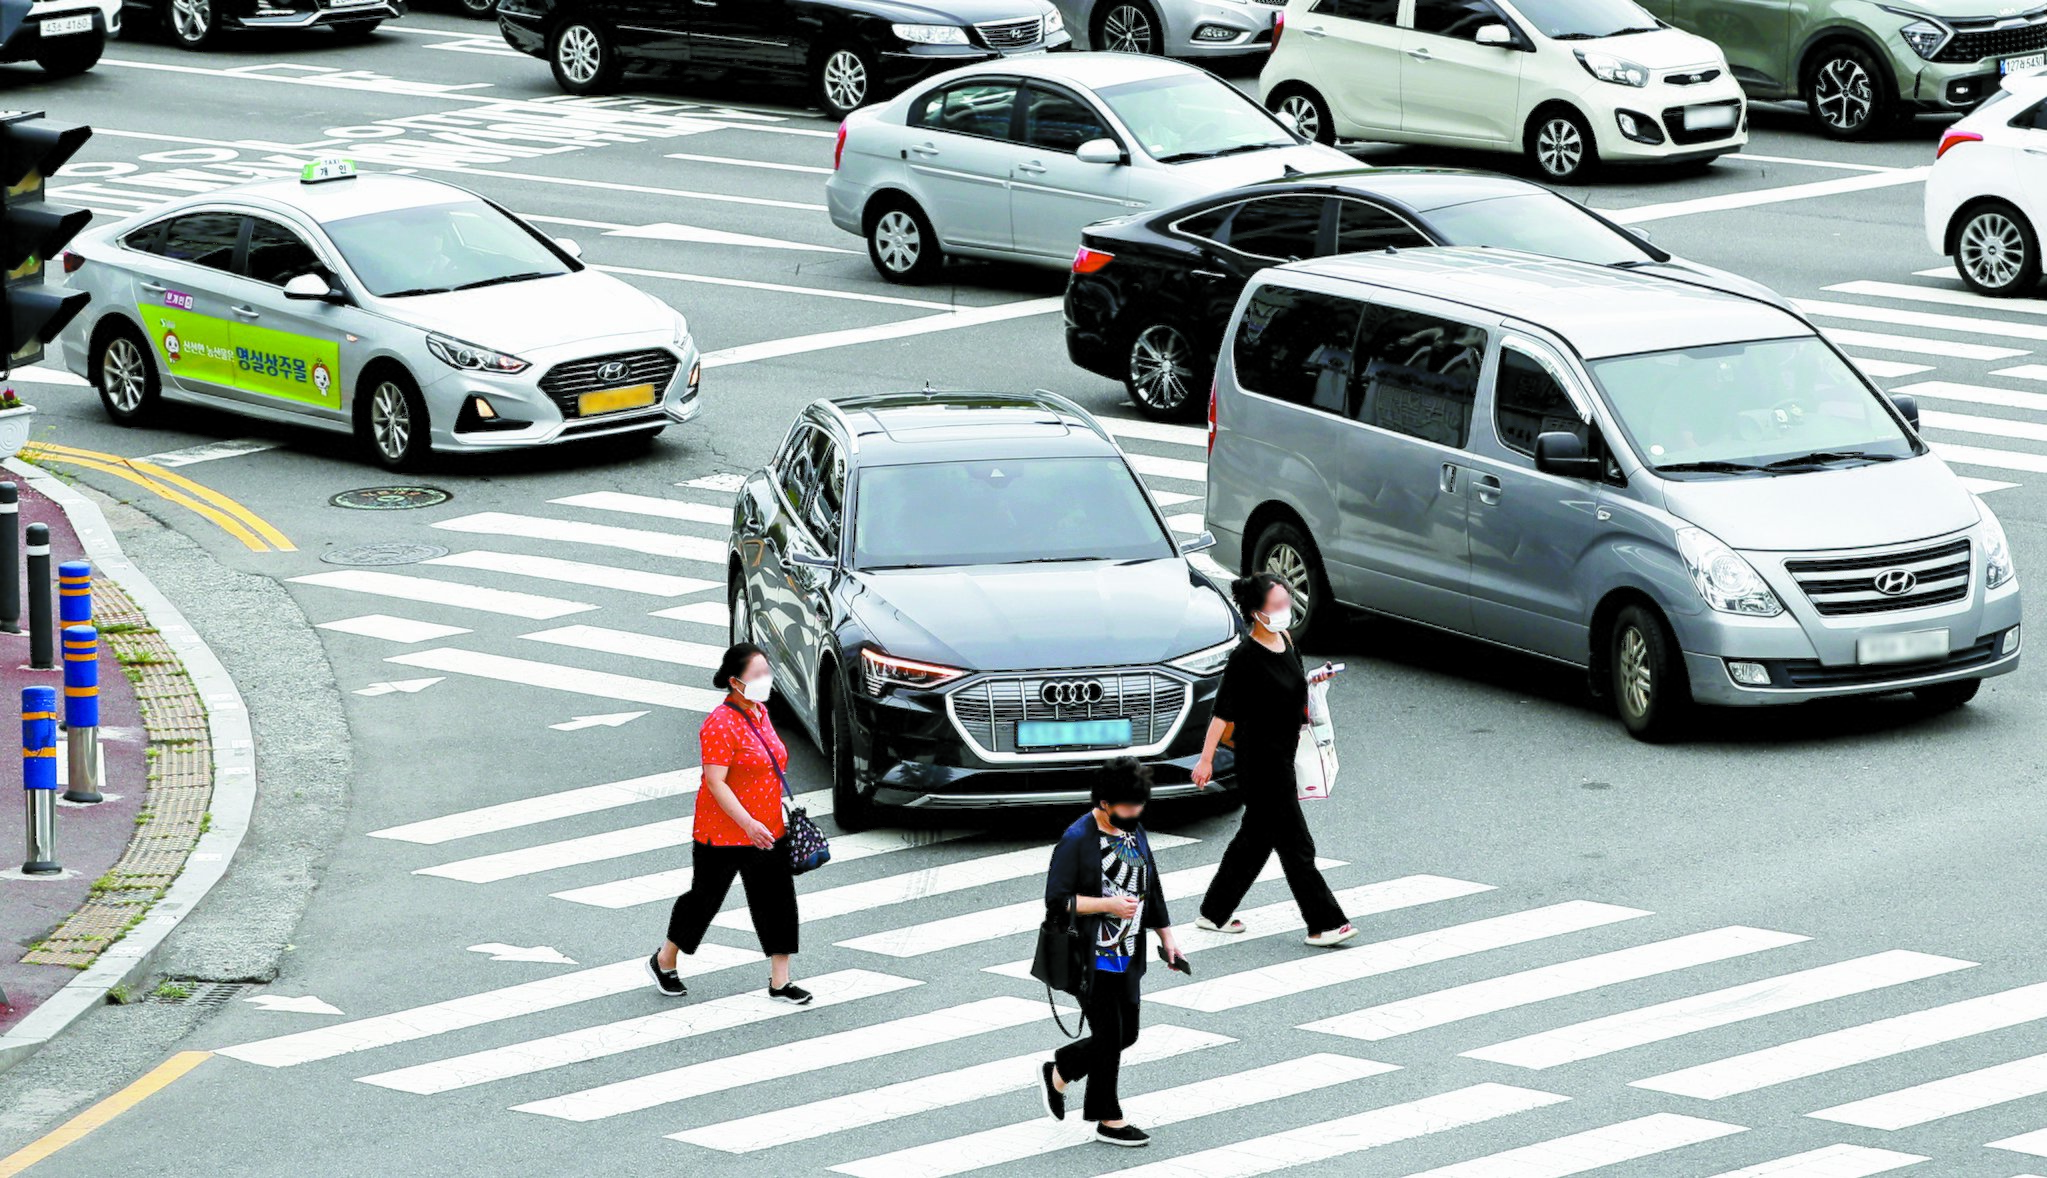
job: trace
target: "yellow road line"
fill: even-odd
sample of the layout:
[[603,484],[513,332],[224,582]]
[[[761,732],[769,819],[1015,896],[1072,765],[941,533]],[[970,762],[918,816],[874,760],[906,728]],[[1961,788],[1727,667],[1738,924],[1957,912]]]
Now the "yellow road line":
[[81,1139],[167,1086],[212,1056],[209,1051],[187,1051],[178,1053],[125,1088],[83,1112],[42,1138],[0,1161],[0,1178],[12,1178]]
[[[296,551],[295,547],[280,531],[234,499],[156,465],[113,454],[36,441],[23,448],[24,455],[50,461],[78,465],[108,473],[142,487],[163,498],[207,517],[254,551]],[[188,496],[173,487],[192,493]]]

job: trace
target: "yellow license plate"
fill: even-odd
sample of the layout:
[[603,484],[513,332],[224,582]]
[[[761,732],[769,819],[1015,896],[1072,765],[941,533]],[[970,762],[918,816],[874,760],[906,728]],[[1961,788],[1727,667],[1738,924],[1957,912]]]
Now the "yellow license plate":
[[622,388],[580,394],[578,405],[579,416],[587,417],[620,410],[653,405],[657,399],[656,387],[650,383]]

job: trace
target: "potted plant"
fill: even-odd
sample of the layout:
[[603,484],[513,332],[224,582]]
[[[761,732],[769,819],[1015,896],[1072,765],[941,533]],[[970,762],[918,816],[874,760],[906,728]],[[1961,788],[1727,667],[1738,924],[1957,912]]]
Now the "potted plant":
[[16,454],[28,440],[34,407],[23,402],[11,386],[0,390],[0,458],[10,457]]

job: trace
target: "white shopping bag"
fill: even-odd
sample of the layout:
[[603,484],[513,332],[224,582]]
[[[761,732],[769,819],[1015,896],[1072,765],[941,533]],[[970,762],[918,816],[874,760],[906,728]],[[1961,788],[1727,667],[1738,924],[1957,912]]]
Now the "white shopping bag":
[[1332,796],[1339,768],[1333,724],[1327,702],[1328,681],[1309,684],[1308,699],[1309,723],[1303,725],[1295,757],[1295,772],[1298,800],[1326,800]]

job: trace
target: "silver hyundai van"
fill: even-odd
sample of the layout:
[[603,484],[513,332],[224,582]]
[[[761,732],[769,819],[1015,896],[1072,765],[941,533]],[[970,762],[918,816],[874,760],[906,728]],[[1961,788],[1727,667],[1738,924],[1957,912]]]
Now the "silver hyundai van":
[[1240,297],[1218,364],[1212,404],[1207,513],[1223,564],[1278,574],[1293,587],[1302,635],[1344,606],[1395,616],[1590,669],[1594,690],[1611,695],[1629,732],[1646,740],[1674,736],[1690,704],[1766,706],[1840,695],[1911,691],[1938,707],[1958,706],[2019,662],[2021,603],[2008,542],[1995,516],[1916,435],[1916,404],[1883,396],[1803,318],[1767,302],[1661,278],[1493,249],[1439,248],[1321,258],[1263,270]]

